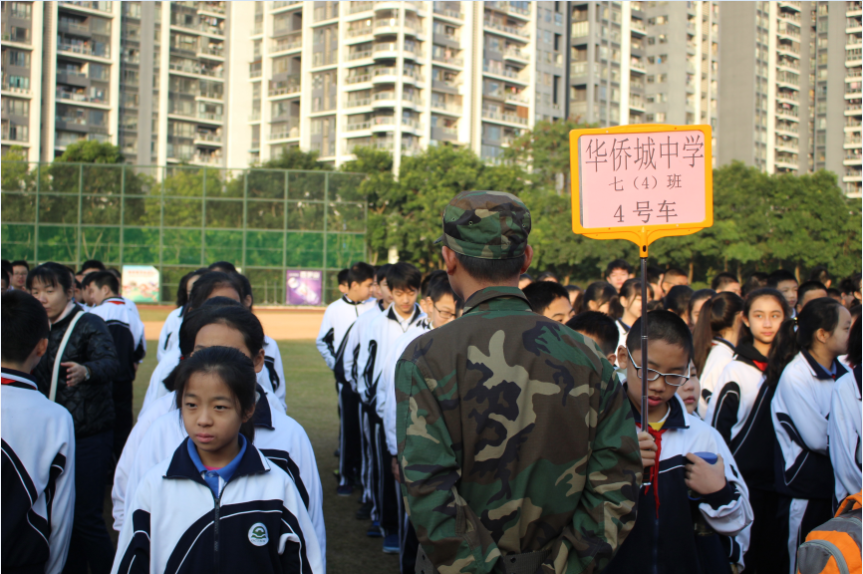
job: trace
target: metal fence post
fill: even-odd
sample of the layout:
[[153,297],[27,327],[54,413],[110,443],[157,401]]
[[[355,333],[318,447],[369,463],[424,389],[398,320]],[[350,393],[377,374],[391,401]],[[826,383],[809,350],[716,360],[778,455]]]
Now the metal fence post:
[[246,258],[247,236],[248,195],[248,170],[243,170],[244,187],[243,191],[242,236],[241,267],[244,275],[248,276],[248,273],[246,269]]
[[162,172],[162,176],[159,182],[159,194],[160,199],[159,204],[160,211],[159,226],[159,263],[160,285],[158,293],[158,300],[161,305],[163,300],[161,283],[163,279],[164,275],[163,260],[164,240],[164,181],[166,177],[166,167],[156,167],[157,173],[161,168]]
[[36,173],[37,177],[36,182],[35,217],[34,226],[34,262],[38,264],[39,262],[38,252],[39,246],[40,207],[41,177],[41,162],[38,162],[36,166]]
[[81,251],[82,229],[83,189],[83,164],[78,164],[79,166],[78,200],[77,238],[76,261],[76,268],[80,269],[81,265]]
[[328,289],[327,279],[328,257],[328,216],[329,196],[328,192],[329,184],[329,172],[325,172],[325,179],[323,225],[323,258],[322,267],[323,281],[325,297]]
[[202,184],[201,211],[201,254],[200,259],[201,267],[207,267],[206,258],[206,218],[207,214],[206,209],[207,187],[207,168],[202,168],[203,175]]
[[288,214],[289,204],[288,200],[289,194],[289,173],[286,169],[283,173],[284,177],[283,216],[283,238],[282,261],[282,268],[280,281],[286,288],[284,303],[287,304],[287,285],[286,281],[287,277],[286,273],[287,269],[288,218]]
[[125,190],[126,170],[126,166],[124,163],[121,167],[121,184],[120,205],[120,209],[119,252],[119,259],[121,274],[124,261],[124,230],[125,208]]

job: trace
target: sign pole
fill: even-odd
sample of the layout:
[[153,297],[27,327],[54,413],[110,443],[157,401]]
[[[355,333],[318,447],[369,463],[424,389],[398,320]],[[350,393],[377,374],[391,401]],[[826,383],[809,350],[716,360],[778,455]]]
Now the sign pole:
[[647,368],[648,346],[647,315],[647,257],[640,257],[641,277],[641,297],[642,301],[641,318],[641,372],[642,384],[641,407],[642,431],[647,431],[648,425],[648,406],[647,397],[648,391]]

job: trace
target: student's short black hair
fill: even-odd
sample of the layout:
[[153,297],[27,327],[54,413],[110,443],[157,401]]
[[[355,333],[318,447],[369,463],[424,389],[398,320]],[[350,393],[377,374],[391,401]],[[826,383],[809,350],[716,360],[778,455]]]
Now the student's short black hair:
[[647,303],[647,311],[649,312],[657,310],[663,310],[664,308],[662,300],[654,300]]
[[389,269],[386,276],[387,285],[390,290],[400,289],[402,290],[411,289],[419,291],[422,283],[422,275],[418,269],[409,263],[403,262],[398,262]]
[[696,303],[709,300],[718,293],[712,289],[700,289],[692,292],[687,305],[687,311],[690,322],[692,319],[692,312]]
[[87,271],[92,269],[100,271],[107,270],[103,262],[94,259],[84,261],[78,274],[82,274]]
[[206,268],[200,268],[186,274],[180,280],[177,291],[176,306],[178,307],[182,307],[187,304],[189,295],[188,290],[188,283],[192,278],[200,276],[210,271]]
[[7,272],[11,273],[12,271],[12,264],[7,259],[3,259],[1,260],[0,261],[0,269],[6,270]]
[[[655,340],[660,340],[672,345],[681,346],[691,358],[693,354],[693,345],[691,331],[685,322],[677,314],[664,310],[660,310],[647,313],[647,333],[648,341]],[[626,346],[631,349],[640,349],[641,341],[641,316],[632,326],[626,338]]]
[[100,272],[91,273],[86,276],[82,282],[83,287],[95,282],[96,287],[100,289],[106,285],[114,295],[118,295],[120,291],[120,284],[116,277],[108,271],[98,271]]
[[525,287],[523,291],[529,302],[532,309],[535,313],[542,314],[553,302],[559,298],[563,298],[569,301],[569,295],[565,287],[556,282],[546,281],[538,281]]
[[767,280],[767,286],[776,288],[780,282],[787,281],[793,281],[797,284],[797,279],[793,273],[784,269],[777,269],[768,275]]
[[604,277],[608,277],[615,269],[622,269],[631,274],[633,270],[632,266],[626,261],[622,259],[616,259],[609,263],[606,268]]
[[349,269],[348,284],[349,288],[354,282],[360,284],[375,277],[374,268],[370,265],[364,262],[356,262]]
[[729,272],[721,272],[715,276],[711,283],[711,289],[718,292],[727,285],[735,283],[739,283],[738,278],[733,274]]
[[442,270],[435,270],[425,276],[421,284],[421,298],[429,297],[432,284],[436,283],[440,281],[445,281],[448,285],[449,283],[446,271]]
[[245,300],[246,296],[251,297],[253,304],[254,300],[253,289],[251,284],[248,278],[244,275],[240,273],[233,274],[242,288],[241,299]]
[[741,290],[744,297],[754,291],[767,287],[767,282],[768,274],[757,271],[752,273],[743,285]]
[[[257,392],[256,388],[257,378],[252,361],[238,350],[228,347],[211,347],[201,350],[179,364],[172,374],[176,391],[176,404],[181,416],[184,399],[184,389],[193,374],[201,372],[216,374],[230,389],[242,415],[249,412],[257,403]],[[252,418],[241,425],[240,431],[251,444],[254,439],[255,430]]]
[[516,276],[520,277],[525,258],[524,254],[518,257],[503,259],[486,259],[467,256],[456,252],[455,254],[457,259],[468,275],[476,280],[494,284],[499,284],[513,280]]
[[110,267],[112,268],[108,268],[105,270],[115,276],[118,280],[122,282],[122,276],[120,272],[116,268]]
[[647,273],[648,283],[655,284],[659,283],[660,278],[665,272],[665,270],[659,267],[653,266],[647,266]]
[[539,281],[546,281],[552,278],[555,282],[559,282],[558,276],[554,273],[550,271],[546,271],[541,273],[540,273],[537,279]]
[[262,325],[255,315],[238,302],[226,297],[215,297],[206,301],[200,309],[194,309],[184,320],[180,327],[179,344],[182,356],[187,357],[191,355],[194,350],[195,339],[199,331],[208,324],[219,323],[227,325],[243,333],[245,345],[254,356],[263,348],[265,339]]
[[212,271],[219,271],[227,273],[237,273],[237,269],[233,263],[226,261],[218,261],[208,266],[208,269]]
[[861,317],[858,315],[851,329],[848,342],[848,347],[847,360],[852,367],[856,367],[861,364],[861,354],[863,354],[863,340],[861,340]]
[[37,281],[46,286],[59,287],[65,291],[73,289],[72,276],[69,270],[64,266],[55,262],[47,262],[36,267],[29,272],[26,281],[26,288],[31,291],[33,282]]
[[1,278],[3,279],[1,280],[6,282],[6,286],[8,287],[10,283],[10,279],[9,274],[5,268],[1,268],[3,269],[0,269],[0,278]]
[[566,289],[568,293],[576,292],[580,292],[582,291],[581,287],[576,284],[570,284],[565,286],[565,290]]
[[337,281],[338,285],[348,285],[349,283],[348,279],[350,273],[349,269],[345,268],[338,272],[337,277]]
[[688,275],[683,271],[681,269],[672,267],[668,269],[664,272],[664,280],[667,280],[671,278],[678,277],[683,277],[688,279]]
[[441,300],[441,298],[447,295],[451,296],[458,307],[459,299],[453,290],[447,278],[443,278],[433,279],[428,286],[427,298],[428,297],[435,303]]
[[821,290],[827,291],[827,288],[819,281],[810,280],[812,281],[806,281],[799,285],[797,291],[798,303],[802,300],[803,296],[810,291]]
[[664,309],[681,317],[688,312],[688,305],[694,291],[689,286],[683,285],[676,285],[670,289],[663,299],[663,303]]
[[380,282],[386,279],[386,275],[389,270],[392,266],[392,264],[386,263],[375,268],[375,278],[376,282],[380,284]]
[[524,273],[520,275],[519,280],[528,280],[532,282],[534,281],[533,277],[529,274],[528,273]]
[[30,267],[26,260],[13,260],[10,265],[10,269],[11,269],[17,266],[21,266],[25,267],[28,271],[29,273]]
[[823,284],[826,284],[830,280],[830,276],[826,266],[820,265],[811,269],[808,277],[808,281],[817,281]]
[[619,337],[620,333],[614,320],[609,316],[603,313],[596,311],[585,311],[570,319],[566,324],[566,326],[586,336],[596,339],[600,348],[605,355],[616,353],[619,345]]
[[831,287],[826,289],[828,297],[830,297],[841,300],[842,296],[842,292],[838,289]]
[[192,309],[200,308],[214,290],[219,287],[225,286],[233,288],[241,299],[243,298],[243,289],[242,285],[235,275],[216,271],[211,271],[201,276],[194,284],[190,294],[188,306]]
[[0,351],[3,361],[19,364],[25,362],[41,340],[49,337],[50,329],[47,313],[39,301],[27,293],[17,290],[3,292],[0,307],[0,312],[2,319],[0,326],[2,333],[2,347]]

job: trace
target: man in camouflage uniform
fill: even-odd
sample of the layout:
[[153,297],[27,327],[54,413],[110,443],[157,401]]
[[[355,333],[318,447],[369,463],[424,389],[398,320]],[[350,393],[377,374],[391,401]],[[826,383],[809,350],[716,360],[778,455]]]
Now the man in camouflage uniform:
[[630,406],[610,364],[583,337],[563,325],[533,313],[518,286],[519,276],[529,267],[534,251],[526,244],[531,225],[529,211],[519,199],[505,192],[461,192],[446,208],[443,219],[443,255],[452,287],[466,302],[462,318],[417,338],[402,355],[396,369],[397,433],[402,492],[421,547],[416,573],[525,573],[601,572],[632,528],[642,471],[636,430]]

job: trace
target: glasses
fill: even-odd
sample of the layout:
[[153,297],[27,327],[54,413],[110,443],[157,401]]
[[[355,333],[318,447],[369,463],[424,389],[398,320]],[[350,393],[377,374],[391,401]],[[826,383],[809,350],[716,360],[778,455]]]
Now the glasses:
[[[661,373],[657,371],[647,368],[647,380],[651,382],[655,381],[661,377],[664,377],[665,383],[674,387],[679,387],[685,384],[691,377],[691,363],[687,369],[686,375]],[[627,353],[630,361],[638,374],[642,367],[637,366],[632,357],[630,350],[627,347]]]
[[446,321],[453,317],[455,313],[440,310],[436,305],[433,305],[434,309],[435,309],[442,320]]

